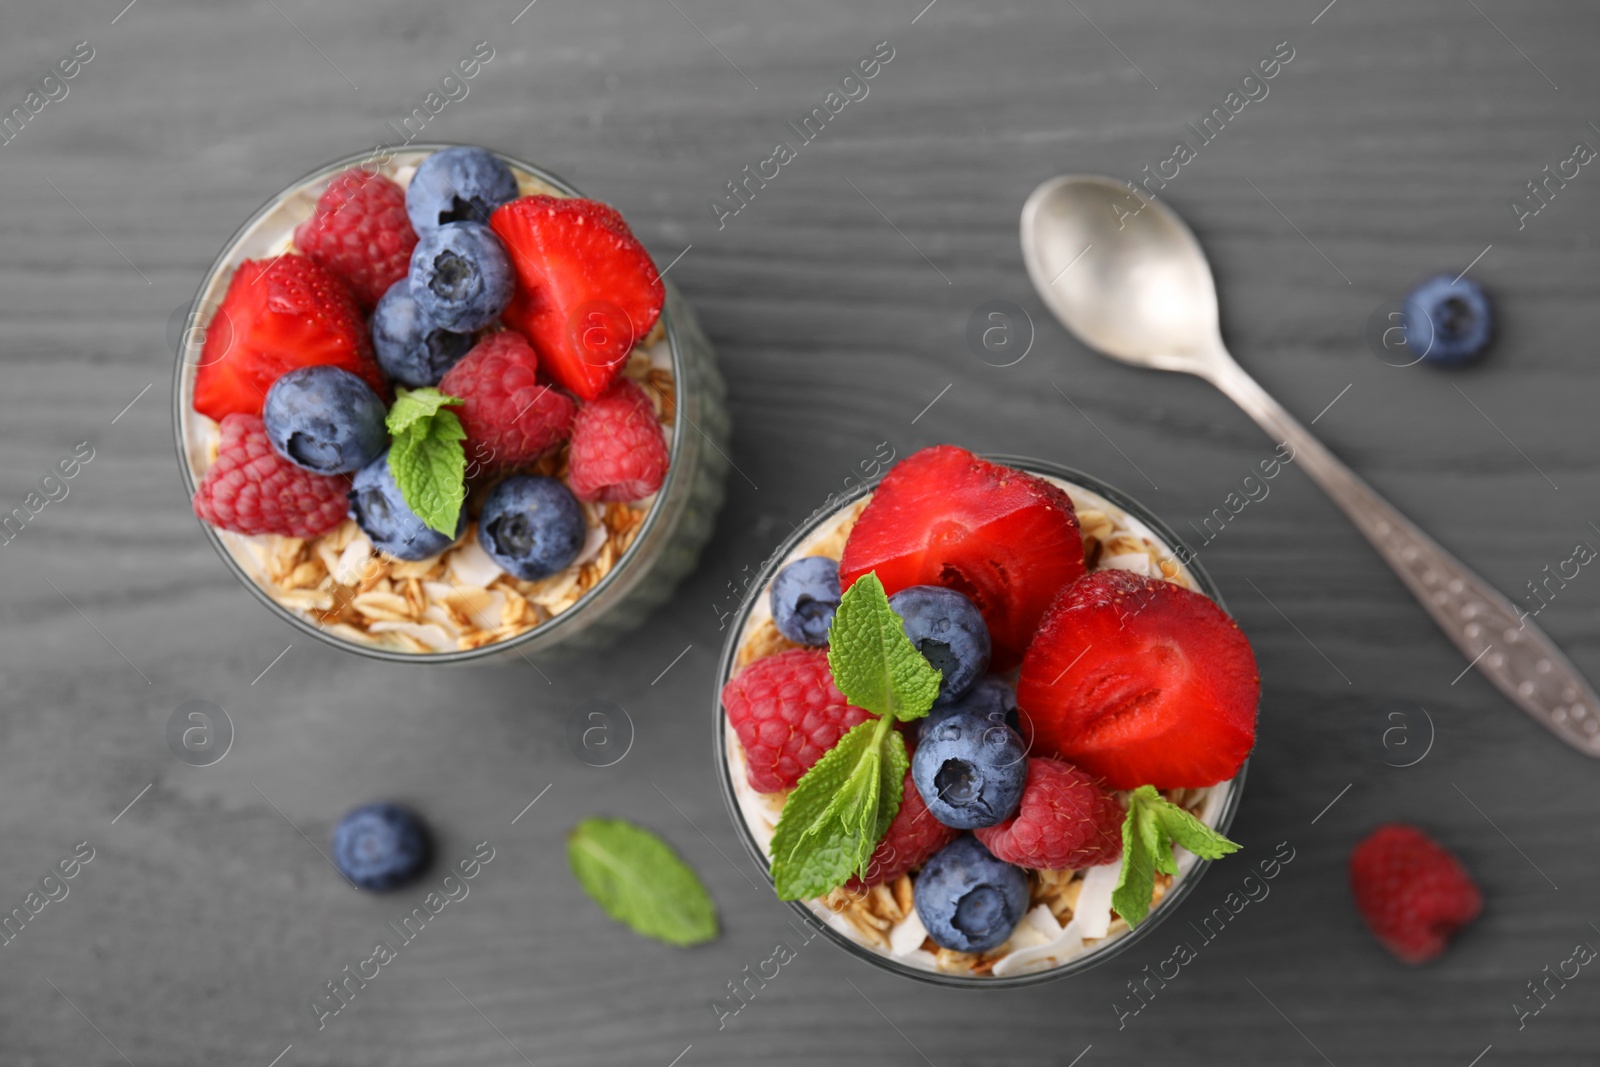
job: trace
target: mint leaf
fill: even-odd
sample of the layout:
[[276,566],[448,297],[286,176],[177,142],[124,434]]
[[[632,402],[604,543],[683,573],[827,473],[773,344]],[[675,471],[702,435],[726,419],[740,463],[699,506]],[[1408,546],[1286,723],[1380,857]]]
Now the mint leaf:
[[1143,785],[1134,790],[1129,799],[1129,808],[1123,824],[1123,855],[1119,879],[1112,893],[1112,906],[1133,928],[1147,917],[1154,888],[1154,876],[1157,871],[1176,876],[1178,871],[1171,847],[1175,843],[1204,859],[1217,859],[1238,850],[1240,846],[1205,825],[1184,809],[1163,798],[1152,785]]
[[848,732],[806,772],[786,800],[771,843],[773,875],[780,900],[797,900],[825,895],[865,866],[898,808],[907,759],[903,740],[892,728],[892,718],[879,718],[860,723]]
[[611,918],[626,925],[638,933],[681,947],[713,940],[719,933],[715,906],[696,873],[684,863],[666,842],[647,830],[622,820],[593,818],[579,822],[567,836],[567,856],[569,867],[582,888]]
[[835,683],[851,704],[876,714],[906,721],[924,716],[937,696],[942,673],[930,665],[904,633],[902,621],[889,605],[883,585],[873,571],[857,579],[844,593],[830,626],[828,659]]
[[425,525],[448,536],[455,535],[465,494],[465,453],[461,442],[467,437],[457,415],[445,408],[462,402],[431,387],[411,391],[401,387],[396,390],[396,399],[385,422],[393,438],[387,463],[405,502]]

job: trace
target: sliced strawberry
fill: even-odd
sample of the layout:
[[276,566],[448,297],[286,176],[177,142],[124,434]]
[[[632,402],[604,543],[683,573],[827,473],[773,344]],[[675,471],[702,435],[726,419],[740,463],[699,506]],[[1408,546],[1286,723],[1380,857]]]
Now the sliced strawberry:
[[840,562],[841,585],[846,588],[860,576],[873,570],[891,595],[908,586],[931,583],[960,591],[976,604],[988,625],[993,645],[992,669],[1002,672],[1018,664],[1044,612],[1061,589],[1085,574],[1084,554],[1074,507],[1065,492],[1038,477],[984,460],[953,446],[934,446],[907,457],[887,474],[850,534]]
[[232,413],[260,415],[268,388],[286,371],[310,365],[334,365],[363,377],[382,397],[388,393],[373,353],[368,330],[351,292],[334,275],[304,255],[286,255],[270,260],[243,261],[236,270],[218,310],[209,322],[194,385],[194,410],[217,421]]
[[541,368],[557,382],[585,400],[595,399],[616,378],[634,345],[654,327],[664,303],[664,286],[652,260],[613,208],[595,201],[537,195],[518,199],[495,210],[489,223],[508,248],[517,278],[516,290],[501,319],[530,339],[539,357]]
[[1162,789],[1206,787],[1233,777],[1253,747],[1260,683],[1252,647],[1235,622],[1207,597],[1161,580],[1112,569],[1095,572],[1069,588],[1046,614],[1023,662],[1017,693],[1024,737],[1032,733],[1035,754],[1060,757],[1103,779],[1112,789],[1131,789],[1147,783]]

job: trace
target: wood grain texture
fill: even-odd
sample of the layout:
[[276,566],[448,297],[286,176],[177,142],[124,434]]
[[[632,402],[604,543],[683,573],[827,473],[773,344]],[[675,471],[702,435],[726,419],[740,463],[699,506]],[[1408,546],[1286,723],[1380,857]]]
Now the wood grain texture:
[[[1592,846],[1600,767],[1560,745],[1470,673],[1351,527],[1292,467],[1201,553],[1261,657],[1262,731],[1235,831],[1250,857],[1291,841],[1296,860],[1124,1029],[1111,1005],[1244,876],[1224,862],[1150,941],[1077,980],[997,996],[928,989],[879,973],[815,941],[720,1032],[709,1004],[786,935],[786,913],[744,858],[711,776],[709,741],[719,598],[884,439],[903,453],[939,441],[1066,462],[1125,487],[1181,530],[1215,508],[1272,444],[1207,386],[1100,361],[1065,334],[1030,291],[1017,246],[1017,211],[1039,180],[1070,170],[1131,175],[1160,159],[1279,40],[1296,57],[1164,193],[1206,242],[1222,292],[1224,328],[1239,359],[1305,421],[1349,389],[1315,425],[1327,443],[1421,525],[1511,596],[1596,533],[1594,243],[1600,175],[1586,169],[1519,232],[1508,199],[1594,129],[1596,12],[1575,0],[1225,2],[1008,0],[574,3],[570,0],[361,3],[21,0],[0,14],[0,101],[9,109],[80,39],[96,56],[0,153],[1,512],[18,504],[57,460],[87,439],[96,457],[0,555],[0,911],[85,839],[96,857],[0,954],[0,1064],[185,1064],[308,1064],[737,1064],[1037,1064],[1100,1063],[1471,1064],[1588,1063],[1600,1038],[1600,978],[1585,972],[1519,1032],[1512,1003],[1581,939],[1600,944]],[[698,310],[729,380],[738,468],[718,535],[676,602],[622,648],[548,669],[413,670],[361,662],[300,640],[233,584],[188,515],[171,447],[168,322],[233,229],[270,194],[326,160],[373,145],[483,38],[496,56],[426,136],[491,145],[543,164],[620,207],[662,264]],[[490,840],[497,857],[453,904],[320,1033],[308,1001],[417,900],[353,894],[315,849],[348,805],[402,797],[430,815],[447,862]],[[1487,912],[1435,966],[1402,969],[1368,939],[1347,900],[1345,855],[1379,820],[1416,821],[1458,850],[1485,886]],[[562,834],[585,814],[625,815],[660,830],[703,872],[723,912],[722,940],[690,952],[639,941],[606,921],[564,871]],[[1427,273],[1460,271],[1491,246],[1471,270],[1498,298],[1504,328],[1486,364],[1454,375],[1384,366],[1363,341],[1368,314]],[[896,51],[872,85],[720,230],[708,202],[882,40]],[[563,739],[568,712],[593,696],[628,708],[638,735],[626,760],[605,770],[582,765]],[[234,749],[215,767],[186,767],[166,750],[167,717],[190,698],[223,704],[238,730]],[[1584,570],[1539,618],[1583,670],[1600,673],[1600,577]],[[1037,333],[1027,359],[1003,370],[976,360],[963,338],[971,309],[995,298],[1027,308]],[[1430,755],[1409,770],[1385,766],[1385,711],[1420,704],[1438,727]]]

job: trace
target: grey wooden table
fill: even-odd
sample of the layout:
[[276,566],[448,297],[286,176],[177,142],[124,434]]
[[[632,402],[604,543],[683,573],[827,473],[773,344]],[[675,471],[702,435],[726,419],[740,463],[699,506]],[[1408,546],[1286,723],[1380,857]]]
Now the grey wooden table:
[[[728,585],[886,439],[902,454],[935,441],[1064,461],[1125,487],[1182,530],[1216,509],[1272,445],[1201,383],[1137,372],[1097,359],[1063,333],[1029,290],[1015,229],[1025,194],[1052,173],[1154,170],[1280,41],[1294,57],[1162,191],[1207,243],[1222,290],[1224,327],[1240,360],[1378,488],[1511,596],[1599,537],[1593,436],[1597,175],[1583,169],[1520,226],[1510,201],[1582,141],[1599,146],[1594,10],[1574,0],[1047,3],[898,0],[737,5],[726,1],[367,3],[25,0],[0,13],[0,105],[25,109],[0,150],[1,511],[18,506],[83,441],[94,456],[0,551],[0,911],[19,907],[82,841],[94,856],[0,950],[0,1062],[8,1064],[770,1064],[1581,1063],[1600,1045],[1600,977],[1584,971],[1518,1029],[1530,982],[1600,935],[1592,875],[1600,767],[1559,744],[1474,675],[1340,515],[1292,467],[1202,552],[1258,651],[1265,685],[1260,737],[1235,835],[1257,856],[1287,840],[1296,858],[1145,1010],[1117,1024],[1127,982],[1170,954],[1183,922],[1085,977],[1011,994],[965,994],[913,986],[815,941],[720,1032],[710,1004],[784,938],[786,914],[741,853],[712,776],[709,739],[718,606]],[[324,161],[383,141],[482,39],[494,56],[426,125],[427,138],[483,143],[541,163],[619,206],[705,319],[731,387],[736,473],[718,535],[676,602],[619,649],[547,669],[414,670],[367,663],[299,639],[237,587],[195,528],[173,463],[168,323],[231,230],[270,194]],[[320,1032],[310,1002],[416,901],[354,894],[317,852],[341,810],[375,797],[402,797],[430,814],[447,862],[489,840],[496,854],[470,888]],[[1351,908],[1343,872],[1351,845],[1386,819],[1417,821],[1459,851],[1485,887],[1486,914],[1432,967],[1404,969],[1375,946]],[[657,828],[705,873],[726,928],[715,945],[683,952],[636,939],[600,916],[565,873],[562,834],[588,813],[624,815]],[[1369,316],[1421,276],[1468,269],[1496,295],[1505,325],[1488,362],[1458,374],[1385,366],[1365,341]],[[1582,571],[1538,617],[1583,669],[1600,674],[1600,578]],[[564,737],[571,709],[598,697],[629,709],[637,738],[624,761],[600,770],[575,759]],[[199,698],[225,706],[237,736],[221,763],[188,767],[168,752],[165,724],[178,704]],[[978,359],[964,338],[972,310],[995,299],[1022,306],[1036,333],[1026,359],[1006,368]],[[790,129],[882,42],[894,55],[809,143]],[[796,152],[736,216],[710,203],[784,141]],[[1194,917],[1218,905],[1244,872],[1219,866],[1185,905]]]

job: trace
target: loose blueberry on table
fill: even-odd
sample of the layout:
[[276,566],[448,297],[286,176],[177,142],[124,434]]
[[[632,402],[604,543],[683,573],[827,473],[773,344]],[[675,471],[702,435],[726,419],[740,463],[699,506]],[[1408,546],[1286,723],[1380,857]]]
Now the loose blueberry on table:
[[[897,956],[921,951],[930,970],[944,968],[953,952],[956,972],[980,976],[1008,953],[1035,889],[1121,862],[1106,921],[1138,925],[1179,874],[1174,847],[1215,859],[1238,847],[1195,818],[1205,791],[1235,777],[1253,745],[1259,680],[1248,641],[1216,603],[1176,582],[1123,570],[1088,570],[1073,499],[1055,483],[945,445],[910,455],[889,472],[847,529],[840,560],[804,554],[781,567],[769,590],[771,637],[740,635],[744,666],[725,683],[721,698],[748,790],[780,810],[768,850],[780,898],[815,901],[848,918],[881,886],[915,904],[885,935],[880,912],[859,938]],[[927,941],[899,944],[903,928]]]
[[[485,149],[460,145],[424,157],[405,187],[385,175],[355,168],[332,177],[287,254],[239,263],[210,322],[193,381],[194,412],[217,425],[219,443],[194,497],[195,514],[212,526],[250,539],[270,535],[308,540],[300,559],[324,561],[321,589],[355,596],[398,566],[461,552],[481,585],[517,589],[581,565],[601,532],[614,541],[613,566],[672,462],[662,419],[672,417],[670,378],[629,356],[657,327],[666,293],[652,260],[616,210],[595,200],[521,194],[512,168]],[[317,540],[337,536],[335,557],[362,536],[379,558],[338,581]],[[572,329],[598,310],[625,330]],[[310,611],[318,623],[348,620],[337,596],[333,608]],[[510,627],[520,633],[548,617],[534,612]],[[607,508],[633,508],[615,528]]]
[[431,840],[426,826],[418,815],[410,809],[396,803],[376,803],[356,808],[345,815],[335,827],[332,837],[332,857],[339,870],[356,886],[372,891],[393,890],[413,881],[424,871],[431,856]]

